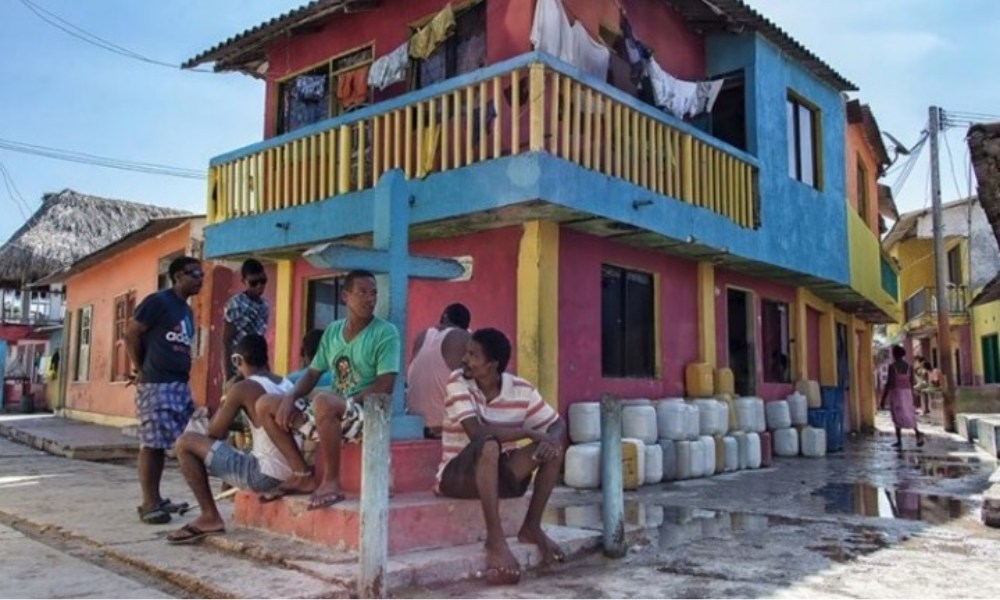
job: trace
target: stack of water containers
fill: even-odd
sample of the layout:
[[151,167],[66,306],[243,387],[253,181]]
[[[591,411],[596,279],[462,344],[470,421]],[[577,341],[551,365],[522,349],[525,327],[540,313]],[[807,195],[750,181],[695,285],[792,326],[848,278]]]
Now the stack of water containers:
[[[762,448],[760,435],[766,431],[764,404],[760,398],[740,398],[736,400],[666,398],[656,401],[646,399],[622,400],[622,439],[623,483],[626,490],[666,481],[691,479],[744,469],[756,469],[762,466]],[[564,481],[567,486],[578,488],[597,488],[601,485],[600,442],[600,410],[598,402],[583,402],[569,405],[569,434],[573,445],[567,450]]]
[[842,451],[844,442],[843,423],[844,391],[836,387],[820,387],[818,405],[810,403],[808,413],[808,421],[810,426],[824,430],[826,437],[826,447],[827,453],[832,453]]

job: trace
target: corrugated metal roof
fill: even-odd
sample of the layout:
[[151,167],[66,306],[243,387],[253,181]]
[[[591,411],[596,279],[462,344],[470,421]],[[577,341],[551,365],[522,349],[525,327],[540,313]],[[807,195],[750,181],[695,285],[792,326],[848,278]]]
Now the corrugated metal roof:
[[[247,30],[184,62],[182,68],[191,68],[213,61],[215,71],[241,71],[258,77],[262,75],[259,71],[266,61],[266,47],[270,41],[294,29],[334,14],[370,10],[380,5],[379,0],[315,0]],[[749,28],[759,33],[818,77],[840,91],[852,91],[858,88],[834,70],[776,25],[740,0],[663,0],[696,28],[720,30]]]
[[313,1],[273,18],[228,39],[184,62],[181,68],[192,68],[205,63],[214,62],[214,71],[242,71],[255,76],[262,76],[258,69],[266,62],[266,48],[270,41],[293,30],[333,14],[358,12],[371,9],[379,5],[379,0],[313,0]]
[[757,32],[802,65],[814,75],[840,91],[856,91],[857,87],[841,75],[770,20],[759,13],[740,0],[664,0],[692,25],[706,29],[740,31],[747,28]]

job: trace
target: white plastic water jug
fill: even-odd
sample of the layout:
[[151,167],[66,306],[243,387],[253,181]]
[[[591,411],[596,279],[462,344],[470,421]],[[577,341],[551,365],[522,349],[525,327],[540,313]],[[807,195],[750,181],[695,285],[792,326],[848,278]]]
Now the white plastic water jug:
[[662,482],[663,476],[663,450],[658,444],[654,443],[646,446],[645,451],[645,468],[644,485],[648,485]]
[[692,405],[685,405],[685,438],[689,440],[696,440],[700,434],[700,412],[696,406]]
[[756,414],[754,398],[748,397],[741,397],[734,401],[736,409],[738,430],[745,432],[755,431],[756,427]]
[[672,481],[678,478],[676,441],[668,439],[661,439],[658,443],[662,450],[663,481]]
[[808,406],[806,397],[802,394],[798,392],[794,392],[786,398],[789,408],[791,425],[806,425],[808,422]]
[[718,413],[717,422],[717,429],[713,435],[725,435],[730,430],[730,404],[723,401],[718,401],[717,408]]
[[801,430],[800,448],[803,456],[816,458],[826,456],[826,431],[823,429],[815,428],[807,426]]
[[736,440],[738,452],[737,470],[743,470],[747,468],[748,462],[748,451],[746,439],[747,433],[742,431],[732,432],[732,437]]
[[691,441],[690,454],[690,459],[691,463],[690,468],[692,478],[698,478],[703,477],[709,474],[706,469],[705,452],[705,446],[699,439]]
[[762,398],[753,398],[754,413],[755,415],[753,431],[759,433],[763,432],[767,430],[767,424],[765,414],[765,404]]
[[794,428],[784,428],[774,430],[772,435],[773,445],[773,451],[776,456],[789,457],[797,456],[799,452],[799,432]]
[[622,437],[639,439],[646,443],[654,443],[658,440],[657,429],[657,418],[656,411],[647,399],[646,404],[634,404],[624,406],[622,412]]
[[697,399],[693,401],[699,412],[699,436],[714,435],[718,427],[718,401],[714,399]]
[[756,433],[746,433],[747,457],[747,469],[759,469],[761,466],[761,461],[762,457],[760,436]]
[[790,409],[787,401],[781,400],[766,402],[765,408],[767,427],[772,430],[776,430],[791,427],[791,422]]
[[736,471],[739,467],[739,460],[738,443],[735,437],[729,436],[725,436],[723,439],[725,456],[724,454],[724,471],[729,472]]
[[805,380],[797,382],[796,386],[796,391],[805,395],[807,400],[807,404],[809,408],[819,408],[822,406],[822,402],[819,383],[814,380]]
[[715,472],[716,454],[715,439],[711,436],[706,435],[699,437],[698,441],[703,445],[704,459],[702,472],[703,476],[712,476]]
[[600,443],[589,443],[570,446],[566,451],[564,469],[564,481],[567,486],[579,489],[599,488],[601,484],[601,448]]
[[692,447],[701,445],[697,442],[693,442],[685,440],[675,442],[676,458],[676,479],[681,480],[692,478]]
[[672,400],[660,401],[656,407],[657,425],[659,438],[677,441],[682,440],[686,438],[686,404],[681,400]]
[[600,441],[601,437],[600,422],[600,404],[596,402],[578,402],[570,405],[568,409],[569,427],[569,436],[571,441],[576,444]]

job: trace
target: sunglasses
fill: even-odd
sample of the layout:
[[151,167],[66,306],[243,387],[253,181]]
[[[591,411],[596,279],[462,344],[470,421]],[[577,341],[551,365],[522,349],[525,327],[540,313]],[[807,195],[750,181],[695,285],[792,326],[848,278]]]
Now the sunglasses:
[[205,273],[200,269],[195,269],[193,270],[185,270],[182,272],[186,275],[195,279],[202,279]]
[[239,353],[235,353],[231,355],[231,362],[233,366],[238,368],[243,362],[243,358]]
[[246,282],[249,287],[255,287],[262,286],[266,284],[268,280],[266,277],[260,277],[262,278],[248,279]]

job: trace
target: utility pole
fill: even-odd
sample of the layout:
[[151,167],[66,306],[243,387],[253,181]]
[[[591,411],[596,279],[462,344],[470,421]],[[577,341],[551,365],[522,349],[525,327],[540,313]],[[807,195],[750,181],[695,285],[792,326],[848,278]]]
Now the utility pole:
[[933,239],[935,261],[938,337],[938,361],[942,376],[944,427],[947,432],[955,432],[955,420],[956,394],[950,331],[950,305],[947,292],[947,259],[944,249],[943,219],[941,201],[939,153],[939,142],[938,138],[941,127],[939,107],[931,106],[929,110],[929,130],[931,161],[931,188]]

